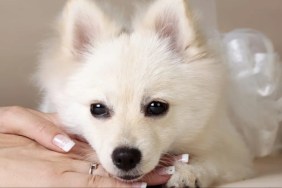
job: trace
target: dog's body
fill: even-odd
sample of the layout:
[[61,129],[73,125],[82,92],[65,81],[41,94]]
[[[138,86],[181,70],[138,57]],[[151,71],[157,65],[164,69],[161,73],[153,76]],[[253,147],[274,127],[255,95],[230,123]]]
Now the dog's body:
[[[201,186],[238,180],[251,175],[251,157],[240,136],[227,118],[224,99],[226,86],[225,70],[220,58],[210,49],[201,35],[188,7],[182,0],[159,0],[150,5],[146,13],[140,13],[125,32],[123,27],[118,27],[105,16],[98,6],[91,2],[74,0],[68,3],[58,24],[58,36],[53,40],[44,54],[38,73],[39,84],[44,92],[43,110],[49,112],[57,112],[63,122],[71,131],[84,137],[96,151],[102,165],[111,175],[124,179],[132,179],[140,177],[154,169],[158,163],[162,154],[169,153],[176,154],[189,153],[191,157],[189,164],[175,163],[176,171],[168,183],[168,186],[185,186],[196,187],[196,179]],[[135,157],[130,167],[120,163],[124,159],[115,160],[120,150]]]

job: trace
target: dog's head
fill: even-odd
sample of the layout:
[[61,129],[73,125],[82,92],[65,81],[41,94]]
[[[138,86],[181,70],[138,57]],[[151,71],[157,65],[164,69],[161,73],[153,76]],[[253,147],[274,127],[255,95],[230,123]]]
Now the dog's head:
[[[54,74],[56,79],[51,77],[47,87],[57,86],[47,90],[48,94],[52,100],[62,120],[80,134],[84,136],[96,151],[100,161],[106,170],[114,176],[127,180],[133,180],[147,173],[155,168],[159,161],[162,154],[171,151],[177,151],[187,147],[204,130],[217,106],[221,85],[221,65],[210,54],[204,40],[199,33],[191,13],[183,0],[157,0],[143,16],[139,16],[134,24],[132,33],[120,33],[119,29],[110,22],[94,3],[86,1],[72,1],[68,3],[64,11],[59,27],[60,35],[56,53],[58,64],[53,66],[49,74]],[[172,146],[179,146],[179,148],[172,148]],[[41,71],[47,67],[42,66]],[[55,70],[60,68],[65,70]]]

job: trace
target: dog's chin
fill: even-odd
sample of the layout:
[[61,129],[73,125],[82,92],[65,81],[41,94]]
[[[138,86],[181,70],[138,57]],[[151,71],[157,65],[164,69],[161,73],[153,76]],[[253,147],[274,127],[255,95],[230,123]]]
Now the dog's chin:
[[126,175],[122,176],[116,176],[114,177],[120,181],[128,183],[130,183],[138,181],[144,177],[144,175],[135,175],[133,176],[129,175]]

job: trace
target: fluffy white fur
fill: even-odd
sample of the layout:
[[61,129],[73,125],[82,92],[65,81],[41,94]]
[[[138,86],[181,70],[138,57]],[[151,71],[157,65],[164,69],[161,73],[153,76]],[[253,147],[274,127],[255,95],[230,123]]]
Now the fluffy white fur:
[[[71,131],[84,137],[96,151],[101,163],[110,174],[118,176],[127,174],[115,168],[111,158],[112,153],[115,148],[123,145],[139,148],[142,153],[141,163],[129,174],[146,174],[155,168],[159,161],[162,154],[169,153],[176,154],[189,153],[191,157],[189,164],[175,162],[176,172],[166,185],[181,187],[187,186],[196,187],[196,179],[200,186],[206,186],[243,179],[251,174],[251,158],[241,138],[229,121],[226,115],[225,104],[225,85],[226,77],[223,64],[220,59],[208,46],[199,31],[188,5],[182,0],[156,0],[142,16],[137,16],[131,27],[131,33],[122,33],[122,28],[109,19],[95,3],[85,0],[74,0],[68,2],[56,26],[57,34],[44,52],[38,72],[38,82],[44,94],[42,109],[47,112],[57,112],[62,121]],[[168,102],[170,106],[168,113],[164,117],[154,118],[145,117],[140,107],[154,100],[160,100]],[[97,119],[90,114],[90,105],[98,101],[110,106],[113,111],[113,116],[105,120]]]

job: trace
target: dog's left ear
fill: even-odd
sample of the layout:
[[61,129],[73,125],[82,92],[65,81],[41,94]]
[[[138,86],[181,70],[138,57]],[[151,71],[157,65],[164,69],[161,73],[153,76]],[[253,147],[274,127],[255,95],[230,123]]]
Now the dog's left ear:
[[194,51],[201,47],[203,44],[203,39],[197,24],[195,17],[192,12],[190,8],[187,0],[158,0],[152,4],[147,13],[142,23],[141,22],[141,27],[146,28],[152,30],[158,34],[161,39],[165,39],[169,40],[170,46],[171,49],[180,52],[182,52],[187,49]]

